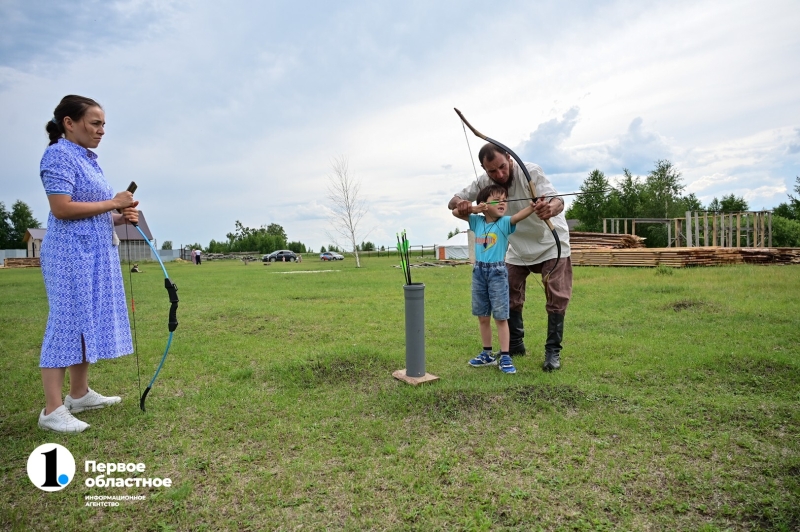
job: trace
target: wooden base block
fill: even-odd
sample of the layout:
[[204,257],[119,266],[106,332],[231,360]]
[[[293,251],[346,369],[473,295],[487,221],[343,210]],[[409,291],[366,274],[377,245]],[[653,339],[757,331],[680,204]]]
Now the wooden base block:
[[392,375],[395,378],[402,381],[415,386],[417,385],[435,381],[440,379],[439,377],[432,374],[428,373],[421,377],[410,377],[406,375],[406,368],[394,371]]

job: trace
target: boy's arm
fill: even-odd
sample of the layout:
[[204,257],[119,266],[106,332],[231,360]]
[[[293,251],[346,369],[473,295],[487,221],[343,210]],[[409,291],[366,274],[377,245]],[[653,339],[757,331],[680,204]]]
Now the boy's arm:
[[515,225],[529,216],[534,213],[534,202],[530,201],[528,206],[523,209],[519,211],[511,217],[511,224]]

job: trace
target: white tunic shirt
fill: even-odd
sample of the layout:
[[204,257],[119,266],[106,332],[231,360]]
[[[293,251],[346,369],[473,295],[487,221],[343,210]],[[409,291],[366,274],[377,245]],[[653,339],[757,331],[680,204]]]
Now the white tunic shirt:
[[[520,266],[531,266],[557,257],[558,253],[554,237],[547,225],[535,213],[518,223],[516,230],[509,238],[509,246],[506,256],[506,262]],[[512,180],[508,190],[508,200],[522,200],[530,198],[530,190],[526,178],[516,162],[512,158]],[[535,186],[537,196],[558,194],[552,184],[545,176],[540,166],[532,163],[525,163]],[[550,219],[560,239],[562,248],[561,257],[570,257],[569,231],[563,211]],[[479,190],[494,183],[485,172],[455,196],[467,201],[475,201]],[[529,204],[524,201],[509,201],[506,215],[512,216]]]

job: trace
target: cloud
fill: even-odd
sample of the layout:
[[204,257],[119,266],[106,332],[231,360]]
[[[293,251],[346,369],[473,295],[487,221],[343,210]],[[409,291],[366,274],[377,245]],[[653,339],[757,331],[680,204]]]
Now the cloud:
[[655,132],[646,130],[643,126],[644,120],[640,117],[636,117],[630,124],[626,133],[619,136],[608,147],[609,163],[622,168],[627,168],[634,172],[643,172],[645,168],[652,169],[654,161],[661,159],[672,159],[672,151],[662,136]]
[[151,1],[134,0],[110,2],[99,0],[85,0],[78,2],[63,2],[55,0],[45,0],[34,2],[22,0],[10,0],[3,3],[0,25],[0,64],[29,71],[46,72],[56,68],[82,54],[91,54],[100,49],[119,49],[153,36],[165,18],[171,18],[175,11],[175,3],[167,0]]
[[527,160],[536,162],[545,169],[545,173],[554,175],[584,173],[597,169],[610,172],[627,168],[634,172],[644,173],[653,167],[654,160],[662,159],[670,159],[673,153],[663,136],[644,127],[644,120],[640,117],[633,118],[626,131],[607,140],[590,144],[569,145],[570,137],[579,120],[579,107],[573,106],[559,118],[541,123],[520,148],[521,156]]
[[797,139],[790,141],[787,147],[787,154],[796,154],[800,153],[800,128],[796,128],[795,131]]
[[[520,155],[523,159],[535,161],[549,172],[557,174],[576,170],[576,159],[571,151],[563,146],[564,142],[569,138],[578,120],[579,107],[572,107],[562,115],[560,119],[554,118],[538,125],[535,131],[530,134],[527,140],[523,142],[520,148]],[[578,162],[578,170],[582,170],[583,166]]]

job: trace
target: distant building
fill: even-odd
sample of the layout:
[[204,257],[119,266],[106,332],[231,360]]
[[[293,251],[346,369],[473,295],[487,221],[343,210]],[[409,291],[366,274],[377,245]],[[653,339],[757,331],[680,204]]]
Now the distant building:
[[46,232],[46,229],[36,228],[28,228],[22,240],[27,244],[27,258],[39,258],[42,241]]

